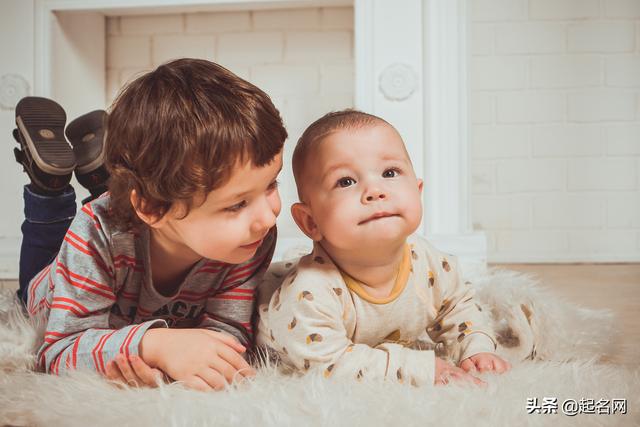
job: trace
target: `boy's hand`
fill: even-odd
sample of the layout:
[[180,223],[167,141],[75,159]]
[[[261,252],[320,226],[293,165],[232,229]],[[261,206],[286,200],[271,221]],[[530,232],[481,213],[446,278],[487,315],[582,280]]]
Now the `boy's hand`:
[[235,338],[228,334],[202,329],[170,329],[158,328],[148,330],[144,335],[140,344],[140,355],[149,366],[158,368],[175,380],[183,382],[187,387],[204,391],[215,389],[220,390],[237,378],[250,377],[255,376],[255,370],[243,359],[242,354],[247,350]]
[[457,381],[465,381],[472,382],[477,385],[483,386],[487,383],[474,376],[469,374],[463,370],[436,356],[435,361],[435,376],[434,385],[444,385],[449,383],[450,379]]
[[509,370],[511,367],[510,363],[493,353],[484,352],[476,354],[461,361],[460,366],[465,372],[473,372],[478,371],[482,373],[485,372],[489,372],[493,371],[499,374],[503,373]]
[[115,358],[109,361],[106,366],[106,377],[110,380],[136,387],[156,387],[163,381],[164,375],[159,369],[152,368],[143,361],[139,356],[131,355],[128,359],[122,354],[118,354]]

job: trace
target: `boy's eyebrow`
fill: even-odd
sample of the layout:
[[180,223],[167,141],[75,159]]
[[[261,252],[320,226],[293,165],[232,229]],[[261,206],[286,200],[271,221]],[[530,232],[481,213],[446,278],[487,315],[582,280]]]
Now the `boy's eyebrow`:
[[[228,201],[242,198],[248,194],[252,193],[253,191],[254,190],[249,190],[241,193],[237,193],[225,198],[224,201]],[[279,175],[283,168],[283,164],[281,163],[279,168],[272,180],[270,180],[270,184]]]

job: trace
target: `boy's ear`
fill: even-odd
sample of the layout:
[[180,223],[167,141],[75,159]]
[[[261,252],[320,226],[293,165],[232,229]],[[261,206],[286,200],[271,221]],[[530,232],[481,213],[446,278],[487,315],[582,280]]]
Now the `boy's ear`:
[[130,192],[130,201],[133,208],[137,216],[145,223],[149,226],[156,228],[164,223],[164,217],[159,218],[155,215],[145,213],[141,208],[144,209],[144,201],[139,197],[135,189]]
[[306,204],[297,202],[291,206],[291,213],[294,220],[303,233],[313,240],[318,241],[322,240],[322,236],[312,216],[309,208]]
[[416,180],[418,181],[418,188],[421,193],[422,193],[423,189],[423,187],[424,181],[421,179]]

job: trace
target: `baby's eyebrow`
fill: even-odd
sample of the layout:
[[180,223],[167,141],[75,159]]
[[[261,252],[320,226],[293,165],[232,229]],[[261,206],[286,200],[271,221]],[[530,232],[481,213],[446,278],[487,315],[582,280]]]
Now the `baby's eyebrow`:
[[322,180],[326,179],[326,177],[336,170],[342,168],[347,168],[351,165],[348,163],[342,162],[344,163],[340,163],[332,165],[322,174]]
[[403,156],[399,157],[387,155],[382,157],[382,160],[387,160],[401,162],[408,162],[408,158],[407,156]]

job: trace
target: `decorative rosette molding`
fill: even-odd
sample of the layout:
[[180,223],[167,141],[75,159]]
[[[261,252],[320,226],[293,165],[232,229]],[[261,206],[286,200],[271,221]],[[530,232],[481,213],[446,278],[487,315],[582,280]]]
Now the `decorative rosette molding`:
[[19,100],[29,94],[30,88],[28,82],[22,76],[14,74],[4,74],[0,79],[0,108],[9,110],[14,109]]
[[397,101],[402,101],[408,98],[415,92],[418,87],[418,77],[413,68],[405,64],[397,63],[391,65],[384,69],[380,76],[379,88],[383,94],[388,100]]

